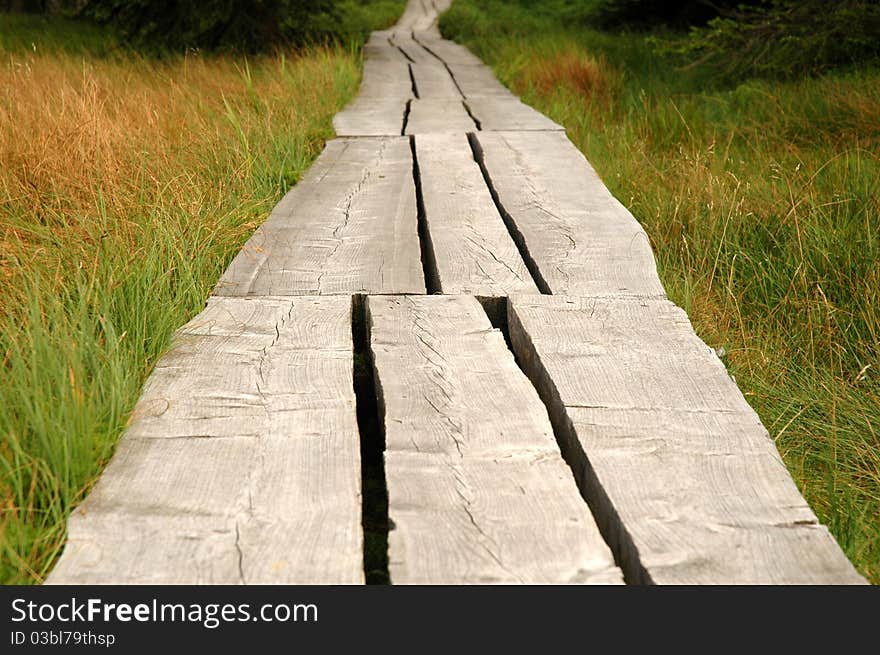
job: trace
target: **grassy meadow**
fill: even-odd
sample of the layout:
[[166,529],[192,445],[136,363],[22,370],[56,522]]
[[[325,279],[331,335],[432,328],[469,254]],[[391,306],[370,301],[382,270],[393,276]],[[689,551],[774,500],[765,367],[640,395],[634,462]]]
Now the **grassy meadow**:
[[463,42],[494,68],[499,78],[530,104],[565,126],[571,139],[585,153],[609,187],[646,228],[656,254],[661,277],[671,299],[686,309],[699,335],[711,346],[724,349],[727,367],[764,422],[800,489],[863,575],[880,584],[880,68],[849,69],[801,80],[728,79],[698,67],[677,66],[653,54],[649,35],[600,33],[565,18],[565,3],[504,4],[495,0],[458,0],[440,22],[445,36]]
[[[192,53],[151,57],[118,47],[107,33],[80,23],[0,13],[0,368],[0,584],[42,582],[63,544],[66,516],[84,495],[111,454],[144,381],[175,329],[199,312],[225,266],[290,185],[294,183],[333,135],[330,118],[356,93],[360,74],[360,45],[317,47],[252,57]],[[403,2],[379,1],[382,10],[366,28],[383,27],[396,19]]]

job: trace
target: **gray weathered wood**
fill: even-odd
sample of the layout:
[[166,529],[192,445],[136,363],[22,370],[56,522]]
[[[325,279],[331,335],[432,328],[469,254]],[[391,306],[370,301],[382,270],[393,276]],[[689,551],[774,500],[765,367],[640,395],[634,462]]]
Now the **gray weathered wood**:
[[389,571],[393,584],[527,583],[620,583],[621,576],[559,452],[544,405],[515,363],[500,331],[494,330],[476,299],[464,296],[373,296],[368,298],[370,340],[385,427],[385,469],[389,499],[389,516],[395,527],[389,534]]
[[379,136],[393,136],[402,134],[408,99],[383,98],[368,96],[359,96],[333,118],[334,129],[338,137]]
[[398,59],[391,59],[377,60],[368,58],[364,64],[363,77],[360,88],[358,98],[386,99],[396,101],[404,101],[413,97],[412,83],[409,72],[409,64],[402,57]]
[[667,300],[636,298],[513,297],[507,310],[513,349],[545,401],[586,497],[592,500],[600,524],[618,552],[624,571],[632,581],[663,583],[788,583],[803,584],[858,583],[863,581],[799,493],[761,423],[713,352],[695,336],[685,313]]
[[444,65],[438,59],[413,38],[411,32],[397,31],[389,38],[389,43],[399,51],[408,60],[412,63],[427,65]]
[[462,134],[475,130],[475,123],[468,114],[462,102],[461,96],[449,98],[435,98],[423,100],[414,100],[410,105],[410,111],[407,122],[406,135],[412,135],[436,132],[448,132]]
[[451,98],[461,100],[462,96],[448,70],[440,63],[435,60],[433,63],[411,64],[411,68],[420,99]]
[[374,293],[425,293],[418,240],[416,204],[410,143],[404,136],[372,139],[339,139],[331,141],[304,178],[284,198],[235,258],[216,287],[216,295],[312,295]]
[[403,14],[394,28],[395,32],[422,32],[434,38],[440,38],[440,33],[436,23],[440,14],[451,6],[451,0],[410,0],[407,5]]
[[352,380],[351,302],[349,297],[295,298],[212,298],[206,309],[178,332],[173,349],[162,359],[147,382],[128,429],[113,458],[89,496],[70,516],[68,543],[48,582],[56,584],[363,583],[359,448]]
[[418,134],[415,139],[426,220],[433,252],[435,256],[440,287],[443,292],[453,294],[466,293],[484,297],[506,296],[511,293],[539,293],[493,202],[464,134]]
[[434,56],[449,65],[482,65],[483,62],[469,51],[466,47],[451,41],[426,35],[416,36],[417,43]]
[[398,49],[394,42],[394,36],[393,32],[387,31],[378,31],[371,34],[363,49],[365,61],[373,62],[382,61],[409,63],[407,56]]
[[585,158],[562,132],[482,132],[477,135],[483,154],[483,160],[502,207],[510,215],[550,292],[554,294],[590,295],[612,294],[666,296],[658,276],[649,240],[643,229],[626,208],[612,196]]
[[532,131],[556,130],[563,131],[562,127],[545,116],[522,102],[514,96],[495,93],[487,95],[468,95],[465,102],[475,117],[480,122],[482,130],[501,131],[507,130]]
[[484,65],[472,65],[450,64],[450,70],[458,86],[465,98],[473,96],[485,96],[489,95],[512,96],[511,92],[499,82],[490,69]]

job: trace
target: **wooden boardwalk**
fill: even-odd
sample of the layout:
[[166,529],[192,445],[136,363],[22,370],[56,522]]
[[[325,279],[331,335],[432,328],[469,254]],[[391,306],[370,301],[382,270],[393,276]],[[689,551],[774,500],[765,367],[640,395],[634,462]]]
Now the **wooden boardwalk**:
[[[231,583],[359,584],[365,582],[364,529],[373,496],[363,492],[362,449],[384,442],[384,481],[388,499],[388,575],[395,584],[474,583],[864,583],[798,492],[764,427],[712,351],[694,333],[685,314],[665,297],[645,231],[607,189],[561,127],[519,101],[465,48],[440,38],[436,19],[450,1],[412,0],[395,29],[374,33],[368,42],[361,94],[333,120],[338,135],[232,262],[203,311],[182,329],[148,381],[115,455],[91,493],[70,518],[67,544],[49,583]],[[355,384],[357,366],[372,368],[372,384]],[[374,413],[379,434],[367,434],[364,413]]]

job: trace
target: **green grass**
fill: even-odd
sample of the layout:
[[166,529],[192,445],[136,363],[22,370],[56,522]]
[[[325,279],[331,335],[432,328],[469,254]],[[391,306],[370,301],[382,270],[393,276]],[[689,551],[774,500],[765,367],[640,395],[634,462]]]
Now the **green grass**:
[[[105,39],[80,23],[3,15],[0,26],[0,249],[0,584],[42,582],[62,546],[67,515],[86,493],[110,457],[147,376],[177,328],[199,311],[224,268],[285,191],[311,163],[332,133],[331,118],[355,94],[359,80],[359,46],[318,48],[254,57],[186,55],[155,60],[127,51],[109,51]],[[398,1],[376,3],[386,9],[371,16],[371,28],[393,22]]]
[[0,52],[7,54],[21,54],[29,52],[40,53],[64,53],[74,55],[95,55],[104,54],[114,49],[116,41],[109,32],[86,22],[55,17],[45,17],[37,15],[12,13],[0,11]]
[[653,55],[644,35],[607,34],[559,18],[561,3],[532,6],[487,0],[458,0],[440,22],[444,34],[469,46],[525,101],[564,125],[575,144],[586,154],[615,195],[628,206],[650,235],[662,280],[671,299],[686,309],[698,333],[709,345],[726,349],[725,363],[769,431],[800,489],[860,571],[875,583],[880,582],[880,70],[867,68],[791,82],[719,79],[700,69],[680,70]]

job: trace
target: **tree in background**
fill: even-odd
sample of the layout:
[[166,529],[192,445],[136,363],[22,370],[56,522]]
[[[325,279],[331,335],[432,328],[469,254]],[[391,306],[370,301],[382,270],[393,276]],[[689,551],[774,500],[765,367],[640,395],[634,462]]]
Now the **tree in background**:
[[205,0],[196,3],[185,0],[87,0],[78,14],[118,30],[124,38],[137,45],[157,46],[171,50],[190,48],[216,49],[230,46],[252,52],[285,42],[302,43],[331,31],[335,20],[335,3],[331,0]]
[[232,49],[252,52],[270,49],[279,45],[296,45],[334,40],[348,42],[362,38],[376,20],[398,13],[402,8],[402,0],[202,0],[195,2],[188,0],[0,0],[0,9],[62,15],[85,19],[114,30],[126,44],[142,49],[176,51],[192,48],[211,50]]
[[680,28],[702,25],[741,6],[761,4],[761,0],[568,0],[574,4],[583,5],[589,22],[603,29],[648,29],[660,26]]
[[584,6],[586,20],[599,27],[617,29],[646,29],[660,25],[691,29],[687,37],[655,40],[661,52],[685,55],[693,62],[713,66],[731,76],[759,75],[784,76],[817,73],[831,68],[855,64],[880,57],[880,2],[874,0],[699,0],[568,0],[569,4]]
[[708,64],[734,76],[755,75],[787,76],[819,73],[832,68],[855,65],[880,58],[880,4],[875,0],[770,0],[754,6],[741,6],[712,20],[704,27],[693,28],[688,38],[672,48],[689,56],[697,62]]

